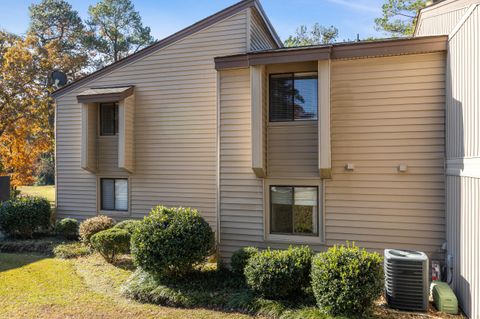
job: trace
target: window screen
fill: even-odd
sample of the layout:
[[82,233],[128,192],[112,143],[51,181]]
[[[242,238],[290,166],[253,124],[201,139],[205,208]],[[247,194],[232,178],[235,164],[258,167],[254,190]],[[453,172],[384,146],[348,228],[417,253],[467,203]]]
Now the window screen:
[[272,234],[318,235],[318,187],[275,186],[271,186],[270,191],[270,222],[271,220],[270,228]]
[[118,134],[118,105],[115,103],[104,103],[100,105],[100,136],[110,136]]
[[309,73],[300,73],[274,74],[270,76],[270,92],[269,96],[270,106],[269,110],[271,122],[276,122],[302,120],[318,120],[318,75],[314,72]]
[[128,179],[118,179],[102,178],[101,181],[101,210],[120,211],[128,211]]

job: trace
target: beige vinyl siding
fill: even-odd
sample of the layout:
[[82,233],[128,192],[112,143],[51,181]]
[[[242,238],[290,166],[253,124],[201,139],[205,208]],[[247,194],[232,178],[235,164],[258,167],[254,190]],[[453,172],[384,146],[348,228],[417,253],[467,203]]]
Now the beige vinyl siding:
[[[445,239],[444,176],[444,153],[445,55],[441,53],[426,54],[339,61],[332,61],[331,108],[332,178],[326,182],[326,237],[328,245],[353,239],[362,247],[381,250],[388,247],[421,250],[436,258]],[[404,173],[397,172],[400,163],[408,165],[408,171]],[[347,171],[344,167],[348,162],[354,165],[354,171]]]
[[480,209],[480,104],[480,42],[479,38],[480,22],[480,7],[476,6],[457,28],[457,32],[451,35],[448,45],[449,54],[447,60],[447,110],[446,114],[447,178],[446,191],[447,217],[447,234],[448,254],[453,256],[454,264],[452,285],[458,297],[463,311],[471,318],[480,319],[480,217],[479,213]]
[[215,24],[92,81],[60,97],[57,101],[57,144],[58,216],[75,216],[82,219],[96,215],[96,176],[80,168],[80,131],[81,125],[80,108],[75,96],[89,87],[128,85],[135,85],[135,173],[130,175],[130,198],[131,216],[138,218],[147,214],[151,207],[159,203],[170,206],[189,206],[199,209],[215,230],[216,226],[216,74],[213,57],[246,52],[247,44],[246,9]]
[[[263,181],[255,176],[250,168],[251,147],[250,142],[250,94],[248,69],[222,71],[220,93],[220,251],[222,259],[227,262],[232,252],[241,247],[249,245],[283,248],[289,244],[266,241],[264,230],[265,206],[263,201],[267,188],[264,184],[279,182],[294,185],[319,183],[320,215],[324,230],[324,245],[320,237],[312,247],[317,250],[348,240],[353,241],[366,248],[379,251],[387,247],[423,250],[435,258],[441,258],[441,246],[445,239],[444,170],[445,55],[440,53],[339,61],[332,61],[331,84],[332,179],[325,182],[325,190],[321,186],[318,170],[318,152],[311,142],[318,143],[317,125],[301,123],[296,127],[281,124],[277,127],[271,126],[267,130],[278,130],[274,133],[268,131],[268,179]],[[310,159],[298,166],[305,170],[292,171],[287,164],[294,156],[294,161]],[[281,155],[272,151],[280,143],[289,145],[280,149],[291,150]],[[313,153],[296,157],[297,148],[305,147]],[[401,162],[408,165],[407,173],[399,173],[397,167]],[[355,165],[354,172],[348,172],[343,168],[348,162]],[[325,191],[325,210],[321,208]]]
[[96,104],[91,103],[87,104],[81,104],[81,115],[82,119],[81,138],[81,167],[91,172],[95,172],[97,169],[97,147],[96,143],[98,126],[98,108]]
[[263,182],[261,178],[257,178],[251,168],[251,158],[252,150],[250,141],[251,137],[250,70],[246,69],[222,71],[220,78],[220,192],[220,244],[219,248],[221,256],[226,262],[233,251],[241,247],[249,245],[263,246]]
[[267,136],[268,154],[267,156],[268,178],[319,178],[318,163],[318,121],[297,121],[299,122],[269,123]]
[[258,13],[256,9],[250,9],[250,51],[265,50],[275,48],[279,47],[273,40],[268,29],[259,13]]
[[135,99],[134,95],[128,97],[119,103],[119,116],[118,157],[119,167],[124,169],[132,173],[134,172],[135,160],[135,146],[134,142],[135,116],[134,109],[135,111]]
[[127,175],[127,172],[119,167],[118,162],[118,136],[98,136],[97,140],[98,154],[98,166],[97,175],[116,175],[123,176]]

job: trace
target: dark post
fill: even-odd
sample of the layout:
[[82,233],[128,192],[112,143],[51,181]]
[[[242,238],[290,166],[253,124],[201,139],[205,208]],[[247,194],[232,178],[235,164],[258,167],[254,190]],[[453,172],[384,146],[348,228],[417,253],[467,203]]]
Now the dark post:
[[0,176],[0,202],[8,200],[10,197],[10,176]]

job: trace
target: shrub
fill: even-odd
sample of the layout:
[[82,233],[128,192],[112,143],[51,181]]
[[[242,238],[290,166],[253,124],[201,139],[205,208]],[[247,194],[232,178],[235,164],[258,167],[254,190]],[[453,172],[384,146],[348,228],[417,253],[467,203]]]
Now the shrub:
[[242,275],[244,275],[244,270],[250,258],[255,255],[258,254],[258,249],[255,247],[243,247],[243,248],[236,250],[233,254],[231,258],[231,267],[233,272]]
[[34,232],[41,230],[48,230],[50,227],[50,221],[51,209],[50,204],[47,199],[39,197],[30,197],[20,197],[6,201],[0,204],[0,229],[8,235],[29,238],[33,237]]
[[383,290],[383,280],[382,257],[376,253],[370,253],[353,245],[346,244],[348,246],[335,246],[331,248],[326,252],[318,254],[313,258],[312,267],[312,288],[319,307],[330,314],[337,315],[354,315],[367,314],[371,308],[374,302],[381,294]]
[[252,256],[249,260],[244,271],[248,285],[253,291],[266,297],[275,298],[280,298],[287,297],[296,292],[300,292],[301,290],[309,285],[309,277],[311,265],[312,251],[306,246],[294,248],[290,246],[288,250],[272,250],[268,249]]
[[75,242],[73,243],[57,245],[53,250],[55,257],[65,259],[82,257],[87,255],[91,253],[91,250],[86,246],[79,242]]
[[93,235],[90,240],[92,245],[94,249],[100,253],[108,262],[113,262],[118,254],[123,254],[128,253],[130,246],[130,240],[131,236],[126,230],[120,229],[112,228],[105,230],[101,231]]
[[128,232],[132,235],[135,230],[141,222],[141,220],[125,220],[123,221],[118,223],[113,227],[117,229],[122,229],[127,231]]
[[77,239],[78,237],[78,233],[79,225],[77,220],[72,218],[66,218],[59,220],[55,225],[55,234],[59,236],[61,236],[67,239]]
[[213,250],[214,244],[214,235],[208,223],[201,217],[197,211],[189,208],[169,208],[162,206],[158,206],[153,208],[149,214],[138,226],[132,237],[131,245],[131,249],[135,264],[148,272],[175,275],[182,275],[192,270],[193,265],[204,261]]
[[79,230],[79,234],[82,242],[87,245],[90,245],[90,238],[95,234],[99,232],[110,228],[114,226],[114,220],[109,217],[100,215],[86,220],[80,224]]

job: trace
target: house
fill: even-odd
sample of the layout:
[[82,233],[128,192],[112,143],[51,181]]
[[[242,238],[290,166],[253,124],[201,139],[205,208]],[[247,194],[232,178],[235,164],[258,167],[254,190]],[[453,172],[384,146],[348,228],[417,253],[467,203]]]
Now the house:
[[[453,123],[447,130],[452,142],[445,138],[445,115],[454,117],[449,94],[452,64],[451,40],[445,30],[436,30],[427,14],[442,4],[436,4],[421,12],[416,36],[412,38],[346,43],[284,49],[258,0],[244,0],[130,56],[56,91],[56,119],[57,215],[84,219],[103,213],[118,219],[141,218],[156,204],[196,207],[215,230],[220,258],[227,262],[233,251],[247,245],[282,248],[292,244],[307,244],[317,250],[349,240],[369,249],[379,251],[387,247],[421,250],[437,261],[453,255],[457,291],[462,288],[458,271],[466,263],[479,266],[478,256],[468,247],[473,259],[460,259],[457,254],[467,238],[459,236],[458,228],[473,241],[476,235],[472,226],[468,233],[454,205],[459,205],[460,178],[445,181],[445,154],[456,144]],[[478,318],[471,301],[479,298],[478,271],[469,268],[470,295],[462,294],[463,303],[472,318]],[[471,206],[471,221],[479,222]],[[478,191],[472,181],[466,186]]]

